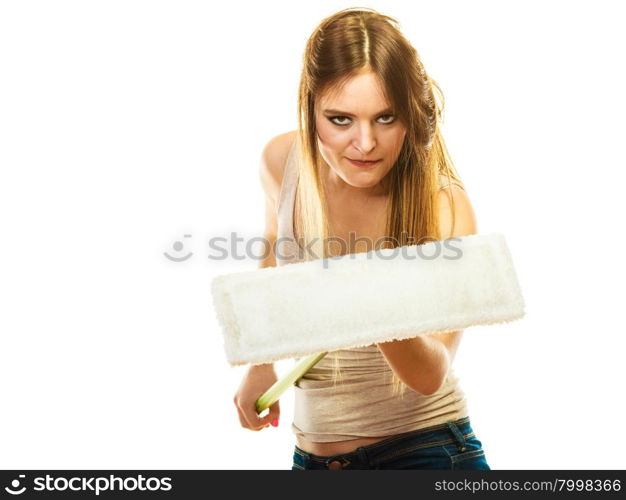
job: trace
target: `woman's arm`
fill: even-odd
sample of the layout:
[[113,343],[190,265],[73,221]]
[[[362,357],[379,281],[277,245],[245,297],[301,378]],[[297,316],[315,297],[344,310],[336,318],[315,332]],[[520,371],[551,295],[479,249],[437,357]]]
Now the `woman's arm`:
[[[265,219],[263,239],[268,248],[263,252],[264,258],[260,261],[259,268],[273,267],[277,265],[274,249],[277,240],[278,226],[278,219],[277,215],[278,203],[286,159],[291,143],[289,142],[293,136],[293,131],[273,137],[266,145],[262,151],[258,173],[264,196],[264,209]],[[268,364],[250,366],[249,373],[255,374],[270,375],[274,373],[274,366],[272,362]]]
[[[259,264],[260,268],[277,266],[274,249],[277,239],[278,226],[277,215],[277,207],[283,175],[284,165],[293,137],[293,131],[272,138],[263,149],[258,173],[264,194],[265,216],[264,241],[268,248],[264,253],[264,257]],[[258,365],[253,365],[249,367],[234,397],[234,403],[237,409],[241,425],[246,428],[253,430],[260,430],[270,425],[277,425],[280,412],[278,401],[271,406],[268,414],[260,418],[256,412],[255,402],[277,379],[273,363]]]
[[[435,393],[444,383],[462,336],[463,330],[459,331],[422,335],[409,339],[378,344],[379,348],[395,374],[409,387],[420,394],[427,395]],[[454,237],[460,237],[477,233],[477,225],[475,215],[469,199],[465,191],[457,186],[453,186],[439,190],[440,229],[443,239]],[[454,209],[455,219],[453,228],[451,196],[454,196]]]
[[[295,131],[291,131],[274,137],[267,143],[262,152],[258,174],[263,189],[265,201],[265,225],[264,238],[268,245],[275,245],[277,239],[278,227],[278,204],[285,165],[290,148],[295,137]],[[273,250],[272,252],[266,252],[267,257],[262,260],[259,267],[275,267],[277,264]]]

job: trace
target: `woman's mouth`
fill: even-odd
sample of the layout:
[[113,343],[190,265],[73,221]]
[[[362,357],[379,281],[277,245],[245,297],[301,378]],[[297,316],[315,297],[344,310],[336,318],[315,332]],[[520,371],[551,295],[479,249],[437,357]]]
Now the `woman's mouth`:
[[373,167],[373,166],[378,164],[381,160],[364,161],[356,160],[349,158],[345,158],[354,165],[358,167],[364,168]]

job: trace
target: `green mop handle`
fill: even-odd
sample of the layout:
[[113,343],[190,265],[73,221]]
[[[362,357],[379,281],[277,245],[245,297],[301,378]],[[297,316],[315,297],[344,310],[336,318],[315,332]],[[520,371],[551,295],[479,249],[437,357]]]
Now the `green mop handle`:
[[294,384],[328,353],[324,353],[314,354],[301,359],[288,373],[276,382],[263,394],[256,400],[256,411],[259,414],[276,402],[289,387]]

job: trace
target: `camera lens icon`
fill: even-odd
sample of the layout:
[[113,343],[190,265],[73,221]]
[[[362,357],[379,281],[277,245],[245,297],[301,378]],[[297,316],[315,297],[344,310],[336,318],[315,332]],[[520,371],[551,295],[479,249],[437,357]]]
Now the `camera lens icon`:
[[[5,491],[10,494],[15,495],[19,495],[23,493],[26,489],[26,487],[25,486],[20,489],[18,489],[20,486],[20,481],[19,479],[15,479],[11,481],[11,487],[5,487]],[[25,475],[22,474],[18,476],[21,479],[25,478]]]
[[[190,258],[194,253],[190,252],[186,255],[180,255],[184,247],[183,241],[175,241],[172,246],[173,250],[178,254],[178,256],[174,255],[174,256],[170,255],[166,252],[164,252],[164,256],[168,259],[175,262],[182,262]],[[190,238],[193,236],[190,234],[185,234],[183,238]]]

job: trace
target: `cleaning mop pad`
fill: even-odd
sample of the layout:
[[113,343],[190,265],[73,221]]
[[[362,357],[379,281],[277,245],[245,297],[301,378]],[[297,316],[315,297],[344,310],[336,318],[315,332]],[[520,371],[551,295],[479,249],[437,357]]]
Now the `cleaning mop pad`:
[[509,251],[503,235],[494,233],[486,235],[472,235],[422,244],[383,249],[216,276],[211,283],[213,301],[218,321],[223,331],[227,360],[232,365],[268,363],[327,351],[366,346],[376,343],[409,338],[422,334],[460,330],[470,326],[506,322],[521,318],[524,314],[524,302]]

